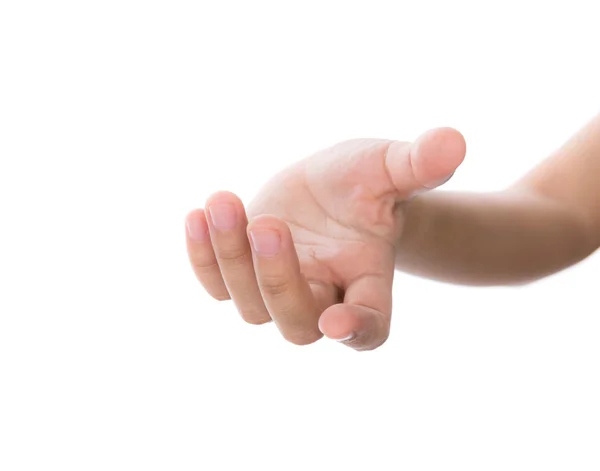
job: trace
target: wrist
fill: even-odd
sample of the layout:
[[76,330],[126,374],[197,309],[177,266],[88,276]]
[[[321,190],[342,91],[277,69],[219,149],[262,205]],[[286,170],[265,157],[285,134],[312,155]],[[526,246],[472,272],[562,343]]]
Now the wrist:
[[399,265],[402,265],[402,260],[409,256],[413,259],[420,251],[421,247],[425,246],[428,235],[433,234],[434,219],[430,210],[429,198],[430,192],[416,196],[408,201],[401,203],[396,210],[396,217],[401,227],[400,234],[396,242],[396,260]]

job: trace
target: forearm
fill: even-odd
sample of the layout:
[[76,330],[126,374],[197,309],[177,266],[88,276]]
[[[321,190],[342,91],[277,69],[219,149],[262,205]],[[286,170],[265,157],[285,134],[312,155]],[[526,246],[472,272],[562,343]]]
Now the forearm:
[[479,285],[497,285],[518,284],[532,281],[559,271],[583,259],[595,249],[596,242],[591,236],[586,220],[557,201],[528,192],[514,189],[492,194],[482,194],[431,192],[415,198],[405,209],[405,230],[398,244],[396,263],[398,269],[420,276],[458,284]]
[[418,196],[404,208],[399,208],[399,217],[405,216],[405,229],[398,243],[396,262],[397,268],[418,275],[454,283],[481,285],[497,285],[529,282],[554,273],[578,262],[596,250],[600,244],[600,146],[600,114],[594,118],[552,155],[506,191],[492,194],[480,194],[433,192]]

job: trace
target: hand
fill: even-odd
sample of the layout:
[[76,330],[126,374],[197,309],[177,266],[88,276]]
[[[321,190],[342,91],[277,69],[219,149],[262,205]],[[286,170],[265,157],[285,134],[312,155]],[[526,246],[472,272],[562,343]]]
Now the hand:
[[254,324],[274,321],[284,337],[295,344],[310,344],[325,335],[359,350],[370,350],[379,346],[388,338],[392,306],[392,285],[394,273],[395,246],[403,230],[404,208],[413,195],[436,187],[448,180],[464,159],[466,148],[462,135],[449,127],[427,131],[413,143],[371,139],[350,140],[321,151],[291,166],[275,176],[264,186],[245,212],[243,204],[234,194],[223,192],[211,195],[204,209],[193,210],[187,217],[187,249],[195,274],[208,293],[218,300],[232,299],[244,320]]

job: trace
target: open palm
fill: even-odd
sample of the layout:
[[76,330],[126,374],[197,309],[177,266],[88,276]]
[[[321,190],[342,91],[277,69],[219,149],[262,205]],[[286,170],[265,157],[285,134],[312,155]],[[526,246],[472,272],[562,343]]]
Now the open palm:
[[442,128],[427,132],[413,143],[371,139],[350,140],[321,151],[297,163],[274,176],[261,190],[245,211],[242,203],[233,193],[219,192],[208,199],[205,210],[192,211],[187,218],[187,243],[189,256],[196,275],[207,291],[218,300],[232,299],[246,321],[258,324],[274,320],[285,338],[297,344],[313,343],[324,334],[359,350],[372,349],[382,344],[388,336],[391,317],[395,246],[402,232],[404,207],[416,193],[436,187],[450,177],[465,156],[465,145],[462,136],[452,129]]

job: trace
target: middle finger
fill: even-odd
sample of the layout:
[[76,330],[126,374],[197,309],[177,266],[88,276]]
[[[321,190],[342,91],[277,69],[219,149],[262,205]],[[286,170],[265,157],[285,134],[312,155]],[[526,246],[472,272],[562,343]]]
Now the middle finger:
[[210,197],[206,205],[209,215],[207,219],[212,243],[220,270],[229,293],[243,319],[252,324],[261,324],[271,320],[262,298],[257,282],[253,266],[251,251],[246,233],[247,219],[242,202],[233,193],[221,192]]

